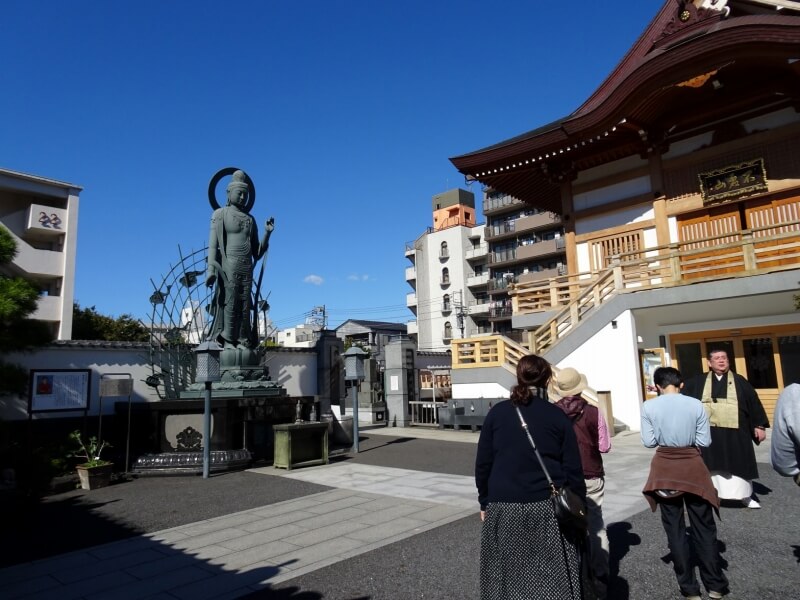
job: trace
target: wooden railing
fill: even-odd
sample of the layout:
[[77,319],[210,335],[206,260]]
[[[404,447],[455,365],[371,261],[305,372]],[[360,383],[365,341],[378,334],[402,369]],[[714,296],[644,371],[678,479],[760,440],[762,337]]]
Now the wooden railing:
[[[499,334],[477,338],[468,338],[451,341],[451,347],[453,359],[452,369],[460,369],[498,367],[502,367],[515,374],[520,358],[530,353],[528,349]],[[581,395],[595,406],[599,404],[597,392],[592,388],[586,388]],[[556,367],[552,366],[554,374],[560,370]]]
[[[739,232],[733,242],[719,243],[723,238],[730,240],[730,233],[684,244],[671,244],[613,257],[611,266],[594,277],[575,281],[565,286],[562,282],[555,282],[551,287],[549,308],[562,308],[529,336],[529,352],[543,353],[580,324],[590,311],[606,302],[617,294],[737,277],[745,277],[784,270],[800,268],[800,220],[781,224],[782,233],[775,233],[779,228],[774,225]],[[515,311],[520,306],[543,305],[541,287],[534,290],[535,301],[524,300],[527,290],[519,283],[513,289]],[[569,295],[562,291],[565,287],[573,294]]]
[[452,358],[452,368],[457,369],[493,367],[504,367],[514,373],[519,359],[529,352],[525,347],[501,335],[492,335],[479,337],[458,339],[451,342]]

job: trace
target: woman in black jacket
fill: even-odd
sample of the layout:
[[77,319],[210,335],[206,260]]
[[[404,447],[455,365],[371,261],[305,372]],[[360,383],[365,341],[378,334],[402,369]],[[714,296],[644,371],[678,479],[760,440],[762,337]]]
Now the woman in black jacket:
[[519,361],[517,369],[518,384],[512,389],[510,400],[498,403],[489,412],[482,427],[477,452],[475,473],[483,524],[481,538],[480,571],[481,600],[577,600],[581,599],[579,553],[575,543],[561,532],[554,515],[548,482],[522,427],[515,407],[519,408],[551,476],[557,486],[567,484],[584,499],[586,491],[578,446],[571,422],[559,408],[548,402],[546,390],[552,374],[549,363],[537,355],[527,355]]

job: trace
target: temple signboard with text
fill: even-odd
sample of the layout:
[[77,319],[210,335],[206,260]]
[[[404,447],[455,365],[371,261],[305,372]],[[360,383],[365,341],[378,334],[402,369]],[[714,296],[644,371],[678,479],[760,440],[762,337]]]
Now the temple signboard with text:
[[91,371],[87,369],[53,370],[37,370],[31,370],[29,412],[68,411],[76,410],[87,411],[89,407],[91,375]]
[[767,179],[763,158],[753,160],[698,174],[702,198],[704,204],[726,199],[735,198],[756,192],[768,190]]

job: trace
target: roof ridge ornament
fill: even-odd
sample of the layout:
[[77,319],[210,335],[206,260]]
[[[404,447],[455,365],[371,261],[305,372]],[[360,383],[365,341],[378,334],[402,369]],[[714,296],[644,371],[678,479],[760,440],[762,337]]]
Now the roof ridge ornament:
[[731,8],[727,6],[728,0],[675,0],[677,5],[675,14],[653,41],[654,47],[662,46],[672,41],[686,30],[693,29],[708,21],[717,21],[727,18]]

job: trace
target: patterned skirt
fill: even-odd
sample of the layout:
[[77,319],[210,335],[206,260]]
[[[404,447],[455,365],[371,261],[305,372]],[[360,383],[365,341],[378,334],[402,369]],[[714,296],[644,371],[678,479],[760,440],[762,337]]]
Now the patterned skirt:
[[562,535],[555,518],[551,501],[547,500],[530,503],[490,503],[487,508],[485,520],[482,527],[480,558],[480,600],[581,600],[579,551],[576,545]]

